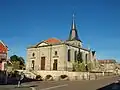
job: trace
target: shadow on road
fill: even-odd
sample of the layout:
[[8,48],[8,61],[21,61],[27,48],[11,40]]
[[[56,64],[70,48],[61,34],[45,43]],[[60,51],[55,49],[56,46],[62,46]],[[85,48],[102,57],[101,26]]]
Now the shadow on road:
[[[18,80],[21,78],[21,74],[20,76],[18,71],[16,71],[7,73],[4,71],[0,71],[0,85],[14,85],[18,84]],[[40,77],[35,78],[37,79],[33,79],[26,77],[23,73],[24,76],[21,82],[23,83],[28,82],[36,81],[40,81],[42,79],[39,79]]]
[[[12,78],[8,78],[7,81],[7,85],[14,85],[18,84],[18,80],[14,77]],[[35,81],[41,81],[39,80],[27,78],[26,77],[21,81],[22,83]],[[2,82],[0,79],[0,85],[6,85],[3,80]]]
[[108,85],[107,85],[98,89],[95,90],[120,90],[120,83],[113,83]]

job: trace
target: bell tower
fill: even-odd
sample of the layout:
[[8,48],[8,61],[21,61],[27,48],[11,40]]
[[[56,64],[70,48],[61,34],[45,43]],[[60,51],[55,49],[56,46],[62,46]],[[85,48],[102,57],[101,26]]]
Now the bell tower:
[[75,17],[73,13],[72,23],[70,32],[69,37],[67,41],[67,43],[68,43],[75,46],[82,47],[82,42],[79,38],[77,30],[75,21]]

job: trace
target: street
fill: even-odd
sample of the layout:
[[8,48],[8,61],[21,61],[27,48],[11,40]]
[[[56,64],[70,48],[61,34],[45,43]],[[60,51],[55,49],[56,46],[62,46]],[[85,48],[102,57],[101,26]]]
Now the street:
[[[120,89],[112,89],[112,87],[116,85],[112,84],[114,82],[119,79],[120,79],[120,77],[105,77],[107,78],[103,78],[98,80],[94,80],[86,81],[88,80],[84,81],[85,80],[77,81],[38,81],[23,83],[21,87],[19,88],[17,88],[17,85],[0,85],[0,90],[116,90],[120,90]],[[112,85],[109,85],[110,84]],[[103,87],[105,88],[102,88]],[[107,89],[106,88],[107,86]]]

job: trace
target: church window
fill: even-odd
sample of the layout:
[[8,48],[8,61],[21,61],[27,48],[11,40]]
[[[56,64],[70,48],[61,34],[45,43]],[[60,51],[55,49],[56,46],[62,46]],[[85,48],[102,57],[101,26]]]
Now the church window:
[[57,51],[55,51],[55,55],[57,55]]
[[32,60],[32,70],[34,70],[34,66],[35,64],[34,60]]
[[71,52],[69,48],[68,53],[68,60],[69,62],[71,58],[69,57],[71,57],[70,52]]
[[76,63],[77,60],[77,51],[75,51],[74,54],[74,59]]
[[35,53],[32,53],[33,58],[35,55]]
[[87,64],[87,60],[88,54],[85,55],[86,64]]

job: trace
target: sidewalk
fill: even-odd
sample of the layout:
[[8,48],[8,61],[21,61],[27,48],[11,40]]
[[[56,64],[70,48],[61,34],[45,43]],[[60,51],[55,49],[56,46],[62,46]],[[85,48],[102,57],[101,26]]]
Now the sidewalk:
[[108,78],[120,76],[118,75],[111,75],[109,76],[98,76],[96,80]]

